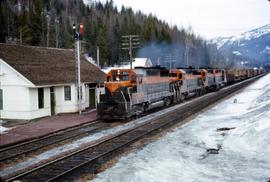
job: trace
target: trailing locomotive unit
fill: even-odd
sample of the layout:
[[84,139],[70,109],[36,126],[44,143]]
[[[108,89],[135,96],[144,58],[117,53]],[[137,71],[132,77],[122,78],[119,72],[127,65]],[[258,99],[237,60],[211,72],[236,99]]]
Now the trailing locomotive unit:
[[107,80],[105,83],[105,94],[100,95],[100,101],[97,108],[98,114],[98,118],[103,119],[122,119],[127,118],[133,115],[138,115],[143,112],[152,108],[165,105],[169,105],[172,99],[173,95],[170,89],[170,79],[168,73],[165,68],[156,67],[150,68],[138,67],[134,69],[119,69],[111,70],[107,75]]
[[226,72],[225,70],[215,69],[207,69],[207,74],[206,81],[208,85],[207,84],[207,89],[210,90],[217,90],[222,87],[226,85],[227,81]]
[[174,93],[173,102],[177,102],[182,101],[187,97],[197,95],[204,94],[207,83],[206,80],[206,70],[196,70],[191,68],[187,68],[185,69],[171,69],[169,74],[171,83],[172,91]]

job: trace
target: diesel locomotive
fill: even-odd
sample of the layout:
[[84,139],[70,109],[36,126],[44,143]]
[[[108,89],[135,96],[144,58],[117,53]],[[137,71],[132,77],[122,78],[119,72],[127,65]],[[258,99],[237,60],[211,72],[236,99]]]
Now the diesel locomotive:
[[198,69],[188,68],[168,69],[161,67],[152,67],[148,68],[142,67],[137,67],[133,69],[113,69],[106,75],[105,88],[105,92],[100,95],[100,100],[97,106],[97,110],[98,118],[107,120],[116,119],[124,119],[135,115],[139,115],[148,110],[158,107],[166,106],[171,104],[180,102],[189,97],[201,95],[209,91],[217,90],[229,83],[235,82],[261,74],[265,71],[261,70],[245,69],[224,70],[222,69]]

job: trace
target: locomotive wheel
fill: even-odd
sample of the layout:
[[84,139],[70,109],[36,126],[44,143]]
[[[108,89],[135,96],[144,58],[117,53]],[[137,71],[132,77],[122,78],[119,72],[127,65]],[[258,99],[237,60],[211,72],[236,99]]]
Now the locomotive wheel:
[[165,98],[164,100],[164,104],[165,106],[169,106],[171,103],[171,99],[169,98]]
[[197,88],[195,92],[197,97],[198,96],[200,95],[200,90],[198,89]]
[[201,91],[202,95],[206,93],[206,88],[204,87],[202,87]]
[[179,101],[182,102],[184,101],[185,97],[183,94],[180,94],[180,96]]
[[220,88],[220,85],[218,83],[215,87],[215,89],[217,92]]

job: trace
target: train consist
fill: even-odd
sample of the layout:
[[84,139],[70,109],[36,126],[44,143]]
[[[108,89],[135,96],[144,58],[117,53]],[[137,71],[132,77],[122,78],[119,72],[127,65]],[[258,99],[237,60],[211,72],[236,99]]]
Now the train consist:
[[215,69],[196,69],[190,68],[168,69],[160,67],[154,67],[148,68],[142,67],[138,67],[134,69],[119,69],[111,70],[106,76],[105,89],[105,93],[100,95],[100,101],[97,106],[98,118],[101,119],[123,119],[128,118],[134,115],[139,115],[144,112],[156,107],[161,107],[180,102],[191,96],[199,96],[209,91],[213,91],[232,83],[256,76],[265,72],[261,69],[253,70],[255,69],[233,69],[229,70]]

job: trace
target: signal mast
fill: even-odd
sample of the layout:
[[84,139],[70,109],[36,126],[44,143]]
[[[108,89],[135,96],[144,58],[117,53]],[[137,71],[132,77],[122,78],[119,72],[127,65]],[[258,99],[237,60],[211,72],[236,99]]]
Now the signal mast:
[[79,32],[76,31],[76,26],[77,25],[73,24],[73,33],[75,44],[75,60],[77,68],[76,71],[76,79],[78,100],[78,106],[79,114],[81,114],[82,110],[82,92],[81,79],[80,56],[80,40],[82,40],[83,34],[83,28],[84,28],[82,23],[80,23]]

